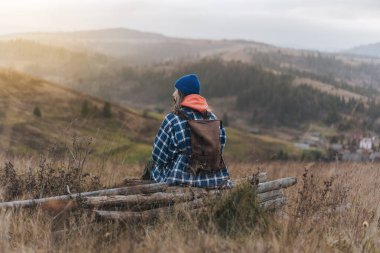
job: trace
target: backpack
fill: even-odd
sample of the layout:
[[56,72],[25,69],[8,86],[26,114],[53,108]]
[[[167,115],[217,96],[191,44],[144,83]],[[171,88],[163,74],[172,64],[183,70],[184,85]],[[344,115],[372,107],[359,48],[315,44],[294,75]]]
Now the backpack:
[[194,120],[190,119],[184,112],[180,110],[177,114],[182,120],[186,120],[188,124],[190,130],[191,136],[191,155],[186,153],[189,159],[189,170],[195,175],[202,171],[211,173],[222,169],[225,167],[221,151],[220,133],[220,129],[222,126],[222,120],[208,120],[209,112],[206,111],[202,116],[204,120]]

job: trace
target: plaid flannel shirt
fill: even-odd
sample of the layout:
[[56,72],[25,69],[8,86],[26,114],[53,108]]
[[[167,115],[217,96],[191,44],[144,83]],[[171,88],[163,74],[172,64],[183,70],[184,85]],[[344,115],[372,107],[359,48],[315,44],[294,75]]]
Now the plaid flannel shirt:
[[[165,182],[169,185],[185,185],[195,187],[215,188],[223,185],[228,187],[232,187],[232,185],[227,168],[214,172],[200,172],[196,175],[194,175],[188,171],[189,161],[188,157],[185,154],[191,153],[190,132],[187,121],[182,119],[177,115],[170,113],[165,118],[156,136],[153,147],[152,156],[154,163],[151,173],[152,179],[157,182]],[[198,112],[186,107],[182,107],[183,112],[186,113],[189,119],[202,120],[202,115]],[[222,152],[226,143],[226,135],[224,127],[221,127],[220,132],[220,137]],[[216,119],[216,116],[212,112],[209,119]]]

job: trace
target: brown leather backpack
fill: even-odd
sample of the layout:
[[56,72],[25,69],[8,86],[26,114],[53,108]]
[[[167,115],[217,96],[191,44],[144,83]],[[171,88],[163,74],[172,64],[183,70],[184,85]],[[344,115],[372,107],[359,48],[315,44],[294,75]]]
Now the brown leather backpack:
[[203,120],[193,120],[189,119],[187,115],[183,111],[179,111],[178,116],[184,120],[187,120],[190,129],[191,135],[191,155],[189,155],[189,168],[192,173],[195,174],[199,173],[201,171],[208,172],[212,172],[220,170],[224,167],[224,162],[222,156],[221,150],[220,135],[220,129],[222,126],[222,120],[208,120],[208,111],[203,116]]

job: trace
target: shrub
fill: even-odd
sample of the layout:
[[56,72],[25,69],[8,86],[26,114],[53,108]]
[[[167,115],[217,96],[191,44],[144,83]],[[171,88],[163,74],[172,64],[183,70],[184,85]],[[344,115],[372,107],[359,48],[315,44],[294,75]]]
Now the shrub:
[[287,152],[282,150],[281,148],[279,151],[274,154],[269,158],[272,160],[278,160],[287,161],[289,158],[289,156]]
[[2,188],[2,200],[9,201],[19,197],[28,198],[38,198],[50,196],[67,194],[68,189],[71,193],[95,190],[101,188],[99,177],[83,172],[84,165],[90,151],[91,140],[74,137],[72,148],[67,148],[67,153],[71,155],[66,164],[58,162],[50,161],[44,157],[37,168],[31,168],[24,174],[17,174],[16,170],[11,162],[7,162],[3,168],[0,168],[0,188]]
[[199,219],[201,223],[201,227],[209,226],[210,223],[214,225],[218,232],[226,236],[231,236],[233,237],[246,234],[258,229],[266,229],[268,226],[268,220],[265,212],[259,205],[257,201],[257,196],[254,188],[247,183],[238,186],[223,196],[212,201],[207,210],[207,214],[203,214],[204,216]]
[[33,111],[34,116],[41,118],[42,116],[42,114],[40,108],[37,106],[36,106]]
[[112,116],[111,108],[111,104],[109,102],[105,102],[103,108],[103,116],[106,118],[111,118]]
[[302,220],[321,213],[334,215],[335,211],[339,211],[339,209],[347,205],[347,199],[348,193],[350,189],[343,186],[336,176],[331,177],[327,179],[323,180],[312,173],[309,170],[305,169],[300,182],[302,186],[298,193],[298,199],[296,209],[296,216]]
[[82,116],[87,116],[89,112],[89,108],[88,101],[86,100],[84,100],[82,106],[81,112]]
[[324,154],[319,150],[303,150],[302,153],[301,157],[301,161],[321,161],[325,159]]

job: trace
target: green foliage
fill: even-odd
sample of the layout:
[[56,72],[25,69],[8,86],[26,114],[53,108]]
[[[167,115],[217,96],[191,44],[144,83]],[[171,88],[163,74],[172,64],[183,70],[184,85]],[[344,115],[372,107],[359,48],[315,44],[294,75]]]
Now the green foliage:
[[84,100],[82,105],[81,112],[82,116],[87,116],[89,113],[89,108],[88,101],[86,100]]
[[39,118],[43,117],[42,116],[42,113],[39,107],[37,106],[36,106],[33,111],[33,115]]
[[289,158],[289,156],[287,152],[281,149],[282,150],[280,150],[271,157],[272,160],[278,160],[287,161]]
[[333,110],[329,111],[325,120],[325,123],[328,125],[330,125],[338,123],[341,121],[341,118],[339,114],[336,110],[332,109]]
[[318,150],[304,150],[302,153],[301,157],[301,161],[321,161],[325,159],[325,157],[322,151]]
[[380,105],[378,104],[374,101],[370,101],[368,108],[368,114],[370,117],[370,118],[375,120],[376,119],[380,117]]
[[[317,91],[305,85],[293,87],[288,83],[283,83],[280,81],[269,81],[264,84],[257,86],[253,86],[250,91],[241,94],[238,98],[238,108],[247,112],[249,108],[256,108],[255,113],[252,118],[252,121],[269,125],[276,124],[280,125],[297,126],[302,123],[307,122],[315,122],[324,120],[330,111],[336,111],[338,107],[342,113],[351,110],[351,105],[347,104],[340,98]],[[336,112],[335,117],[339,117]]]
[[102,113],[103,117],[107,118],[111,118],[112,117],[111,104],[109,102],[105,102],[103,106],[103,108]]
[[355,126],[354,125],[352,121],[344,121],[346,122],[342,122],[338,124],[337,130],[340,131],[346,131],[351,129]]
[[269,223],[266,212],[258,205],[257,196],[254,188],[250,184],[246,183],[238,186],[223,196],[214,200],[205,214],[199,219],[202,227],[207,228],[210,224],[214,224],[219,233],[226,236],[234,237],[250,233],[255,230],[267,228]]

